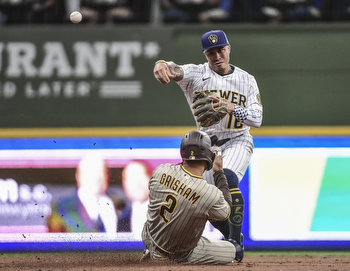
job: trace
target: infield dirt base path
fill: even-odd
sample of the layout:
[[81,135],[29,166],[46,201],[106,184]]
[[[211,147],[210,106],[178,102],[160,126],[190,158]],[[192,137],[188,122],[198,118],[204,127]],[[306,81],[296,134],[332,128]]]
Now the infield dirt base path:
[[86,252],[77,254],[60,253],[56,255],[53,253],[48,254],[42,253],[27,253],[11,255],[0,255],[0,271],[24,270],[43,271],[65,270],[80,271],[96,270],[109,271],[111,270],[130,271],[197,271],[201,270],[220,271],[232,270],[239,271],[305,271],[321,271],[325,270],[336,271],[350,271],[350,256],[285,256],[251,256],[247,255],[241,263],[234,263],[226,265],[215,266],[211,265],[184,265],[169,263],[156,263],[151,261],[143,262],[139,261],[141,253],[105,253],[101,252],[97,253]]

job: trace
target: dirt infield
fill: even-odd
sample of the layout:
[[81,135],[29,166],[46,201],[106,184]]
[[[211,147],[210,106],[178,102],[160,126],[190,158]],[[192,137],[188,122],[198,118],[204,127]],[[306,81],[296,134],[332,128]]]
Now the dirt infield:
[[232,270],[243,271],[305,271],[321,271],[325,270],[336,271],[346,271],[350,270],[350,253],[347,255],[327,255],[309,254],[291,256],[285,255],[270,255],[262,253],[261,255],[255,253],[251,254],[247,253],[245,259],[240,263],[235,263],[222,266],[201,265],[197,266],[191,265],[183,265],[168,263],[156,263],[149,261],[140,263],[139,259],[142,253],[119,253],[88,252],[84,253],[46,253],[40,253],[4,254],[0,255],[0,270],[28,270],[43,271],[66,270],[81,271],[96,270],[111,271],[109,270],[131,271],[197,271],[201,270],[220,271]]

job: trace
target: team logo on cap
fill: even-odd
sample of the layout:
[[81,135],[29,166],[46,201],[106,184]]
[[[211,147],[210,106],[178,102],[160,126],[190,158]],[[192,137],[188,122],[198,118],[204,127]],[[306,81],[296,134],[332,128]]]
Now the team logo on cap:
[[194,154],[194,151],[191,151],[191,153],[189,157],[190,160],[195,160],[196,158]]
[[215,44],[218,42],[218,36],[214,34],[213,34],[209,36],[208,39],[210,43]]

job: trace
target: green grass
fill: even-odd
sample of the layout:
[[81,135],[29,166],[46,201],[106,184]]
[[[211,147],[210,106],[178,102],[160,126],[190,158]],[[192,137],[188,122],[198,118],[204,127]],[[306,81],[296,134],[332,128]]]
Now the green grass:
[[348,251],[246,251],[245,254],[246,257],[253,256],[282,256],[280,257],[287,256],[318,256],[322,257],[333,256],[343,256],[350,257],[350,250]]

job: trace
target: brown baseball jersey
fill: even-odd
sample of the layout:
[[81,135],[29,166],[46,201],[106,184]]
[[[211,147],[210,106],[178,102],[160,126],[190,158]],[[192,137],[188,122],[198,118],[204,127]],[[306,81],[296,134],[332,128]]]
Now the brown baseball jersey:
[[[207,220],[221,221],[228,218],[230,211],[230,206],[225,200],[222,192],[216,186],[209,184],[200,176],[196,176],[186,171],[182,165],[163,164],[154,171],[150,179],[149,187],[150,191],[149,204],[147,215],[147,221],[144,228],[143,239],[148,239],[145,244],[150,241],[157,250],[165,253],[186,254],[194,249],[200,241]],[[224,241],[220,242],[224,243],[225,250],[229,250],[229,258],[233,261],[235,251],[234,247],[231,243]]]

